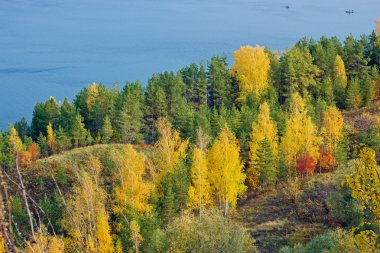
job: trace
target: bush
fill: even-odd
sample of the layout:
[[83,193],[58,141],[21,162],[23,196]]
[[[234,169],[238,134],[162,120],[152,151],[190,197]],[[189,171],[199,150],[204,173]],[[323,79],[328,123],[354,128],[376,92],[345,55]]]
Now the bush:
[[257,252],[257,251],[253,244],[253,240],[244,228],[215,212],[205,213],[202,218],[191,216],[183,216],[176,219],[168,225],[166,232],[169,248],[169,252],[201,252],[208,253],[221,252],[230,253]]

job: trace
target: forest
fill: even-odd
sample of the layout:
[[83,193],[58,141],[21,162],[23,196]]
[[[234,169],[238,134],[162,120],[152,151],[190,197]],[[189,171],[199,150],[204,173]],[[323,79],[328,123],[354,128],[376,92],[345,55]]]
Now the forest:
[[140,81],[126,83],[123,87],[93,83],[79,91],[73,100],[58,102],[52,97],[35,105],[30,125],[24,117],[0,133],[0,252],[70,252],[106,253],[133,252],[278,252],[284,253],[323,252],[380,252],[380,96],[380,23],[378,31],[356,38],[350,35],[341,42],[337,37],[314,39],[302,38],[289,50],[277,52],[261,46],[243,46],[235,51],[230,65],[226,55],[215,56],[205,63],[194,63],[175,72],[154,73],[145,86]]

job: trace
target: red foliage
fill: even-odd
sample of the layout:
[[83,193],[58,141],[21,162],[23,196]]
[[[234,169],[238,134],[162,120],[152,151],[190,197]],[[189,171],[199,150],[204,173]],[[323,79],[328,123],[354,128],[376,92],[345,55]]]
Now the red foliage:
[[324,169],[329,171],[333,169],[337,164],[337,162],[333,154],[326,149],[328,148],[323,148],[320,155],[320,159],[319,163],[320,167]]
[[26,167],[32,164],[32,156],[30,152],[29,151],[25,151],[21,150],[23,151],[19,151],[18,158],[18,162],[21,167]]
[[32,161],[36,161],[37,160],[39,156],[38,147],[36,143],[34,141],[28,148],[28,152],[30,152]]
[[304,153],[298,157],[297,162],[297,167],[296,167],[299,172],[305,174],[313,174],[316,167],[316,163],[314,158],[308,153]]
[[142,140],[139,144],[140,147],[144,148],[148,146],[148,144],[147,144],[143,141]]

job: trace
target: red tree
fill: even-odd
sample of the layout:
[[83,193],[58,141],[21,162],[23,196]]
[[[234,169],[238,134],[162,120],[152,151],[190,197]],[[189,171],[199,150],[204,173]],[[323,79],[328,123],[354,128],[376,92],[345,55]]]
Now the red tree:
[[32,161],[36,161],[37,160],[39,156],[38,147],[36,143],[34,141],[28,148],[28,152],[30,152]]
[[320,155],[320,159],[319,163],[320,167],[328,171],[332,170],[337,164],[337,162],[334,156],[331,152],[329,152],[327,148],[323,148],[321,151]]
[[297,162],[297,167],[296,167],[299,172],[303,174],[313,174],[316,167],[316,163],[314,158],[308,153],[304,153],[298,157]]

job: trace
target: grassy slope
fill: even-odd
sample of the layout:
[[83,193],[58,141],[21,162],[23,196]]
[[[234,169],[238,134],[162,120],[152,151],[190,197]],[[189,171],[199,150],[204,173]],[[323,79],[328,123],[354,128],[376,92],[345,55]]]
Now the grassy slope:
[[333,223],[329,218],[328,214],[327,197],[329,193],[335,190],[335,182],[333,179],[333,173],[327,174],[316,174],[307,178],[302,179],[302,193],[299,199],[294,203],[283,194],[281,185],[258,196],[242,202],[238,207],[234,218],[246,227],[256,241],[256,243],[261,252],[277,252],[282,246],[297,243],[304,243],[310,241],[314,236],[323,232],[330,227]]

